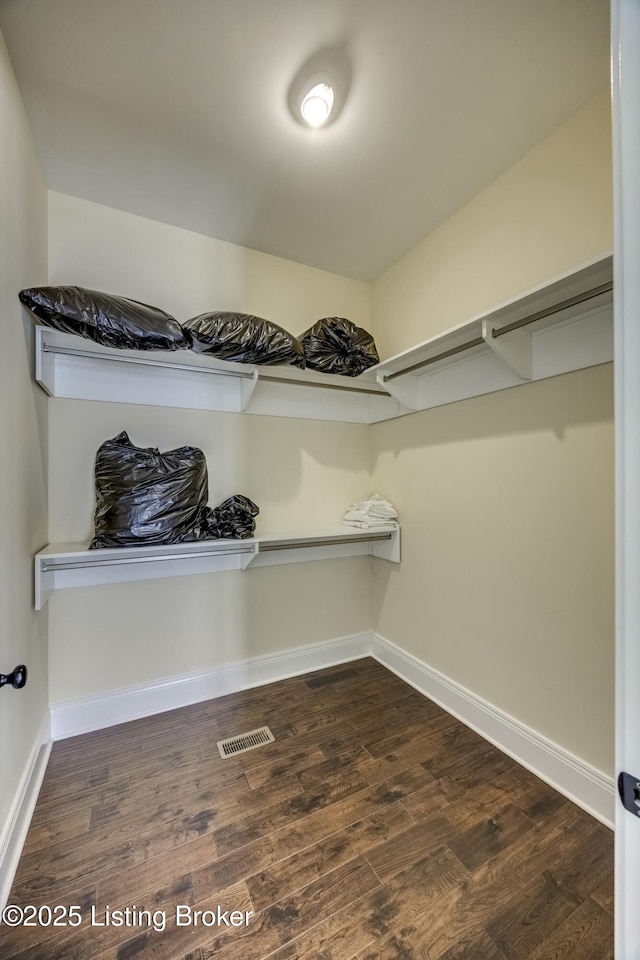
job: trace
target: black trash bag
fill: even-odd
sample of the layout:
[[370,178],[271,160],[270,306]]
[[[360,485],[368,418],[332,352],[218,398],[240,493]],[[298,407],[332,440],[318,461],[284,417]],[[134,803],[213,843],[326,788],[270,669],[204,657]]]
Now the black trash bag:
[[26,306],[45,324],[68,333],[75,334],[113,348],[147,350],[168,350],[187,349],[192,345],[190,335],[184,331],[176,319],[158,308],[126,298],[74,286],[43,286],[20,291],[19,299]]
[[365,330],[357,326],[346,318],[330,317],[319,320],[299,337],[308,368],[326,373],[348,376],[356,376],[380,361],[373,337]]
[[234,495],[215,508],[210,512],[209,527],[212,537],[221,538],[243,539],[253,536],[255,529],[255,517],[259,512],[259,507],[248,498],[242,495]]
[[223,360],[254,364],[270,365],[287,363],[303,368],[305,364],[303,350],[297,338],[276,324],[256,316],[239,313],[215,312],[200,315],[187,321],[183,326],[193,338],[193,351],[214,356]]
[[95,488],[96,492],[95,533],[89,549],[178,543],[209,538],[208,479],[205,457],[200,449],[187,446],[163,453],[154,448],[139,448],[132,444],[125,431],[101,445],[97,452],[95,466]]

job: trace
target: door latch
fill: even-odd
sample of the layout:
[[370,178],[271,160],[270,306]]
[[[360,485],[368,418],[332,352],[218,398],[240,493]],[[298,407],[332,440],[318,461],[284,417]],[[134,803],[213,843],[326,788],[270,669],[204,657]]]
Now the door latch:
[[623,771],[618,778],[618,790],[622,803],[626,810],[639,817],[640,817],[640,778],[632,775]]

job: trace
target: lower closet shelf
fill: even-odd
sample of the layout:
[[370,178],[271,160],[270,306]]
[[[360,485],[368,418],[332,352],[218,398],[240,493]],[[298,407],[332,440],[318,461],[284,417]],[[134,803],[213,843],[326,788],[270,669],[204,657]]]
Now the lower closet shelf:
[[87,543],[50,545],[35,555],[35,609],[41,609],[53,591],[60,589],[209,573],[225,570],[244,570],[250,565],[271,565],[369,555],[395,562],[400,561],[400,531],[398,525],[391,524],[366,530],[341,526],[317,532],[271,533],[244,540],[212,540],[174,545],[89,550]]

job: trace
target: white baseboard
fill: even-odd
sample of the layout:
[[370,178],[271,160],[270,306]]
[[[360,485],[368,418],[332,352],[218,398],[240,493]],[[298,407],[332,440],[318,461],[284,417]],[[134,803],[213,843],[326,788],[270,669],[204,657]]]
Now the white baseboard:
[[371,655],[379,662],[507,754],[606,825],[613,828],[615,809],[615,787],[614,780],[566,750],[395,645],[378,634],[372,634]]
[[4,828],[0,837],[0,911],[5,907],[11,889],[44,775],[52,744],[49,713],[47,710],[33,745]]
[[53,740],[62,739],[269,683],[315,670],[361,658],[370,655],[372,633],[366,632],[228,664],[214,669],[125,688],[109,693],[51,705],[51,723]]
[[58,740],[147,716],[371,655],[397,675],[602,822],[612,828],[615,808],[615,785],[612,779],[571,753],[377,634],[366,632],[233,663],[210,670],[117,690],[110,693],[51,705],[51,727],[53,739]]

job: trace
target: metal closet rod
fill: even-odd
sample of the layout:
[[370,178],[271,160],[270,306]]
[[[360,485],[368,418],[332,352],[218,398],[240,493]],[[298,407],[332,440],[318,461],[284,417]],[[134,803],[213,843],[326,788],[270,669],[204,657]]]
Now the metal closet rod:
[[128,357],[98,353],[71,348],[52,345],[45,342],[42,350],[49,353],[76,356],[89,359],[95,359],[113,362],[153,366],[190,372],[194,372],[237,379],[252,379],[254,374],[250,371],[228,371],[212,368],[162,361],[144,357]]
[[359,536],[346,539],[341,538],[331,539],[321,539],[310,541],[299,542],[293,541],[277,542],[272,544],[266,543],[260,545],[259,553],[279,550],[338,545],[345,545],[355,543],[390,540],[392,537],[392,531],[383,533]]
[[256,553],[255,545],[241,547],[179,554],[163,555],[155,555],[107,559],[64,561],[49,561],[41,558],[41,572],[44,573],[64,570],[81,569],[97,567],[124,565],[140,563],[173,561],[177,560],[207,558],[240,554]]
[[[553,306],[527,316],[492,331],[492,337],[497,338],[515,330],[555,314],[570,307],[587,301],[613,290],[613,282],[610,281],[561,302]],[[399,377],[480,345],[485,342],[482,337],[478,337],[418,362],[410,366],[383,376],[383,380],[385,383]]]
[[388,397],[392,396],[386,391],[372,387],[353,387],[337,383],[325,383],[313,381],[295,380],[268,374],[259,373],[258,379],[264,381],[268,381],[296,386],[302,386],[315,388],[345,391],[351,393],[359,393],[378,396]]

